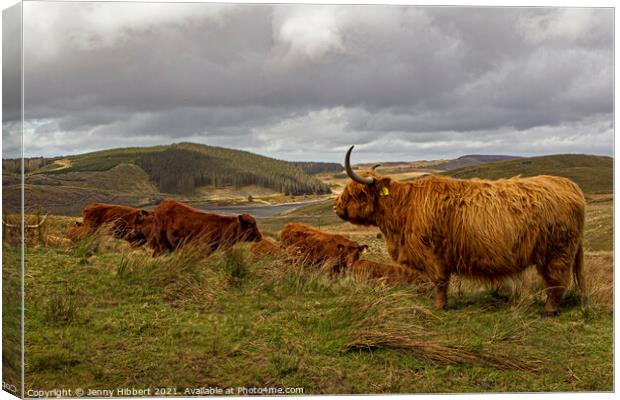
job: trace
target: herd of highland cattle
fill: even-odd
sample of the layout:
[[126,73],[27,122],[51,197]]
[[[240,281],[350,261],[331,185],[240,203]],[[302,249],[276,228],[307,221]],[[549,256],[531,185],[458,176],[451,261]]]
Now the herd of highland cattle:
[[573,280],[578,290],[583,290],[583,239],[585,220],[585,198],[580,188],[569,179],[553,176],[517,177],[493,181],[476,179],[467,180],[431,175],[408,182],[398,182],[370,171],[357,174],[350,165],[352,146],[345,156],[345,169],[351,180],[335,201],[333,209],[340,218],[353,224],[378,227],[385,239],[388,252],[395,264],[386,264],[360,259],[367,247],[340,235],[328,233],[304,224],[288,223],[281,232],[279,242],[262,236],[252,215],[227,216],[204,212],[174,200],[164,200],[151,211],[118,205],[90,204],[83,211],[83,221],[68,228],[67,236],[75,241],[109,224],[115,236],[129,241],[133,246],[145,245],[151,248],[154,256],[173,251],[186,244],[198,245],[209,254],[219,248],[227,248],[239,242],[253,242],[251,249],[252,257],[278,255],[291,262],[325,266],[333,276],[349,273],[396,282],[410,282],[421,279],[431,282],[435,288],[434,305],[439,308],[445,308],[450,275],[455,274],[490,282],[520,273],[533,264],[545,282],[547,296],[544,315],[558,314],[561,299]]

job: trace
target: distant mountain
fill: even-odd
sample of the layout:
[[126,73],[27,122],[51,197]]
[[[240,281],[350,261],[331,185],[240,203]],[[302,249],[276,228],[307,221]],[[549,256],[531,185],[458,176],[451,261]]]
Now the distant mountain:
[[446,161],[446,162],[428,167],[437,170],[447,171],[455,169],[483,163],[487,163],[501,161],[513,160],[523,158],[518,156],[496,155],[465,155],[453,160]]
[[566,177],[577,183],[585,193],[602,192],[613,192],[613,161],[611,157],[587,155],[565,154],[534,157],[484,163],[451,170],[444,172],[446,175],[458,178],[475,178],[494,179],[507,178],[519,175],[524,177],[538,175],[553,175]]

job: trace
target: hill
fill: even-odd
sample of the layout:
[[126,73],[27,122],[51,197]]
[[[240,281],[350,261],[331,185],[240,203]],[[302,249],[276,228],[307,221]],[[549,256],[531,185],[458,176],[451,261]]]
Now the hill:
[[613,191],[613,161],[612,157],[586,155],[566,154],[524,158],[480,164],[456,169],[443,173],[456,178],[474,178],[493,179],[508,178],[519,175],[526,177],[538,175],[553,175],[566,177],[577,183],[585,193],[608,192]]
[[74,172],[106,171],[121,164],[134,164],[140,167],[148,174],[149,178],[162,193],[192,194],[198,186],[228,186],[239,187],[245,185],[259,185],[288,195],[319,194],[331,193],[329,187],[317,179],[310,176],[294,163],[274,159],[243,151],[189,143],[180,143],[165,146],[114,149],[66,157],[69,166],[59,169],[57,163],[49,164],[38,170],[33,171],[32,174],[63,174]]
[[[173,197],[183,201],[227,202],[252,201],[280,202],[294,199],[294,196],[321,195],[332,193],[330,187],[310,173],[326,170],[342,170],[341,165],[326,163],[298,163],[279,160],[243,151],[189,143],[179,143],[165,146],[122,148],[46,159],[34,158],[26,160],[26,209],[68,215],[77,215],[86,204],[94,202],[113,202],[136,206],[152,204],[165,197]],[[3,181],[5,206],[19,203],[20,194],[18,173],[21,168],[19,160],[4,159],[3,164]]]
[[[24,196],[26,211],[35,213],[39,212],[66,215],[78,215],[86,204],[96,202],[124,204],[137,206],[152,203],[161,194],[149,180],[148,176],[138,165],[128,164],[120,164],[105,171],[96,171],[53,173],[41,173],[25,176]],[[11,212],[16,211],[15,207],[20,204],[21,193],[19,176],[4,173],[3,178],[3,198],[4,208]]]
[[401,175],[397,179],[405,179],[412,176],[405,176],[405,174],[414,173],[414,176],[432,171],[446,171],[484,163],[518,159],[522,157],[517,156],[501,155],[485,155],[473,154],[459,157],[455,159],[449,159],[427,160],[387,162],[365,163],[356,164],[355,167],[361,170],[365,170],[369,169],[375,165],[380,164],[378,171],[384,174],[388,174],[392,175],[397,174]]
[[518,156],[494,155],[465,155],[456,159],[447,161],[443,163],[435,165],[430,168],[445,171],[466,167],[483,163],[488,163],[492,162],[513,160],[523,158]]

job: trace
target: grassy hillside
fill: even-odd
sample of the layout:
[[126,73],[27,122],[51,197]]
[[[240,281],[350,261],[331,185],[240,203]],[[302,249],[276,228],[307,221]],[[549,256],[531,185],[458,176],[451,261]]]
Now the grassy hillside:
[[310,176],[294,163],[274,159],[243,151],[189,143],[182,143],[165,146],[114,149],[66,157],[68,166],[59,169],[57,163],[44,166],[32,174],[63,174],[74,172],[106,171],[121,164],[134,164],[141,167],[161,192],[169,193],[192,194],[198,186],[227,186],[240,187],[244,185],[259,185],[289,195],[322,194],[331,192],[329,187],[317,179]]
[[585,193],[602,192],[609,192],[613,190],[613,161],[611,157],[585,155],[574,155],[555,155],[535,157],[481,164],[457,169],[446,172],[446,175],[458,178],[473,178],[494,179],[507,178],[515,176],[554,175],[566,177],[577,183]]
[[[156,187],[150,182],[147,174],[138,166],[130,164],[120,164],[114,167],[104,171],[70,172],[62,173],[26,175],[25,180],[25,207],[27,211],[58,214],[63,215],[76,215],[80,214],[84,206],[90,203],[97,202],[137,205],[152,203],[160,194]],[[20,191],[19,180],[11,175],[3,175],[3,200],[5,209],[12,212],[14,207],[20,204]]]

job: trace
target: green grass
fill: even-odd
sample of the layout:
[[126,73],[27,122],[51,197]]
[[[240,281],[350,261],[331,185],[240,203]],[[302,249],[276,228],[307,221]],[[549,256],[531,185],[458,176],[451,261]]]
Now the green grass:
[[[207,258],[192,249],[153,259],[148,251],[132,249],[124,243],[99,235],[66,249],[28,246],[26,272],[26,390],[59,387],[105,388],[116,387],[176,387],[180,395],[187,388],[204,387],[270,386],[304,387],[305,393],[418,393],[530,391],[610,391],[613,387],[613,305],[612,202],[608,195],[592,198],[587,207],[586,233],[588,302],[582,306],[571,293],[564,301],[562,315],[549,319],[540,316],[545,297],[534,271],[528,271],[523,279],[503,285],[499,291],[457,278],[451,281],[448,310],[436,310],[431,307],[432,288],[423,284],[391,287],[375,286],[349,278],[332,279],[318,272],[267,258],[255,263],[248,261],[248,244]],[[276,237],[286,222],[297,221],[343,231],[353,228],[333,215],[331,201],[308,205],[281,216],[259,219],[259,227],[268,236]],[[358,229],[354,240],[371,245],[367,258],[388,261],[383,239]],[[50,217],[49,234],[60,235],[72,218]],[[4,247],[5,260],[15,260],[17,248]],[[6,357],[16,360],[20,353],[7,353]],[[4,281],[12,279],[4,270]]]
[[577,183],[585,193],[600,192],[611,192],[613,188],[613,159],[609,157],[584,155],[571,155],[555,155],[535,157],[481,164],[457,169],[446,172],[445,174],[457,178],[471,178],[494,179],[507,178],[515,176],[554,175],[567,177]]
[[[20,251],[19,247],[4,245],[2,255],[2,343],[3,349],[2,353],[3,377],[3,381],[16,389],[15,395],[20,395],[21,387],[21,320],[21,274]],[[6,235],[4,240],[7,240]]]
[[[239,386],[302,387],[306,393],[418,393],[532,391],[610,391],[613,387],[613,316],[611,303],[613,274],[610,242],[600,241],[598,252],[587,254],[588,302],[584,307],[569,294],[559,318],[541,318],[544,297],[535,273],[527,273],[520,284],[504,285],[499,292],[456,278],[451,283],[448,310],[436,310],[431,307],[432,288],[424,284],[391,287],[371,285],[345,276],[335,280],[317,271],[267,258],[253,263],[248,260],[248,244],[207,257],[190,248],[174,254],[153,259],[145,250],[133,250],[121,243],[101,236],[67,249],[35,247],[27,248],[26,285],[26,390],[59,387],[105,388],[116,387],[175,387],[181,395],[186,388],[217,386],[222,388]],[[289,221],[312,213],[329,218],[327,205],[320,204],[288,214]],[[380,241],[370,233],[355,240],[371,243],[370,258],[385,260]],[[609,223],[611,204],[601,204],[607,208],[602,217],[595,212],[588,217],[591,223],[600,217]],[[276,237],[277,231],[264,229]]]

